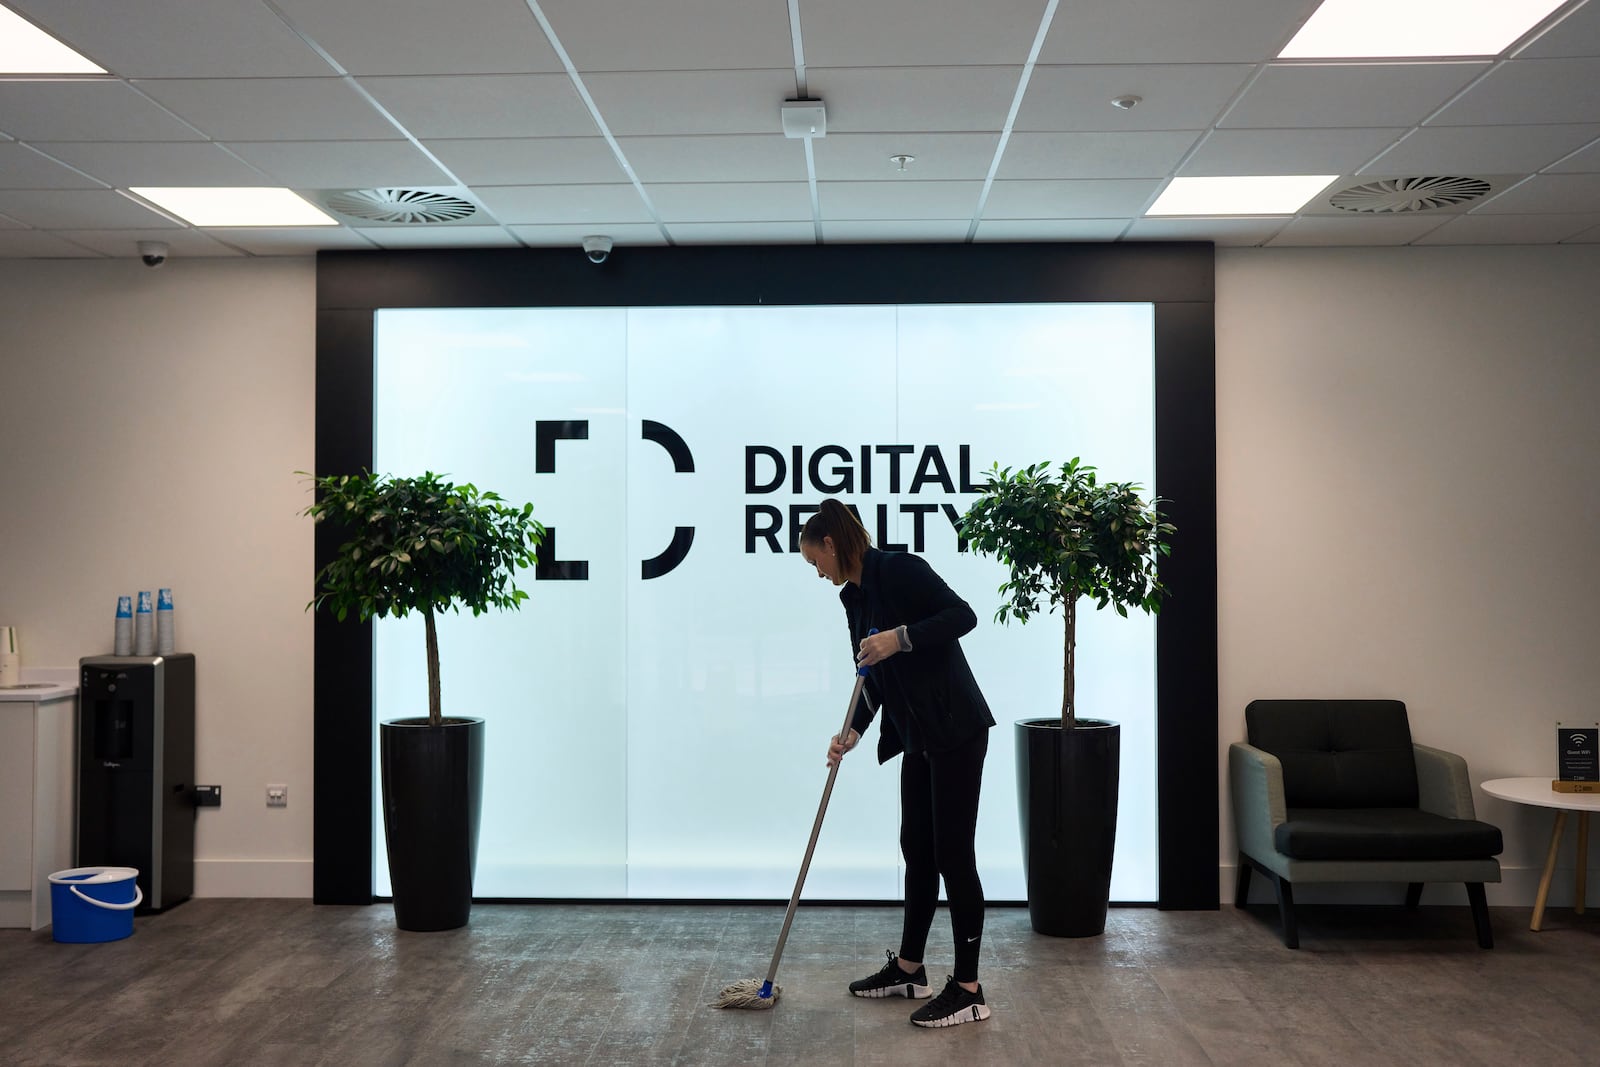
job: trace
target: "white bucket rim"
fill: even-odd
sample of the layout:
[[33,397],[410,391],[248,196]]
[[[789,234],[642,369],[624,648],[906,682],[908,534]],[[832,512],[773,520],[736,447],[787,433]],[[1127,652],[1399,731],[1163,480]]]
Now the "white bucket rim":
[[69,869],[52,873],[48,877],[51,884],[84,885],[103,884],[123,881],[137,878],[138,873],[137,869],[126,867],[107,867],[96,866]]

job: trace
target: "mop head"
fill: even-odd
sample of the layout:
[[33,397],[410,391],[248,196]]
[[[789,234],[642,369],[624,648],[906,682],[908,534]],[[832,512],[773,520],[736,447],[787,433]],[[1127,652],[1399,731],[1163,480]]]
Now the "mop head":
[[739,1009],[762,1010],[770,1009],[777,1001],[781,993],[781,987],[774,984],[770,986],[770,990],[765,989],[767,984],[759,979],[747,979],[736,983],[723,989],[711,1006],[727,1009]]

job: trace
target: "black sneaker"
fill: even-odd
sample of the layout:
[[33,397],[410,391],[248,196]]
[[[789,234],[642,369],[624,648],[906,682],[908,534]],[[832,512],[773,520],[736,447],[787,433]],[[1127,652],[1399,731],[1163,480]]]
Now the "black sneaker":
[[924,1027],[946,1027],[988,1019],[991,1013],[985,1002],[981,984],[976,993],[969,992],[947,975],[947,984],[938,997],[912,1014],[910,1020],[913,1024]]
[[850,983],[849,989],[856,997],[879,998],[891,996],[902,996],[913,999],[925,999],[932,995],[924,967],[920,965],[914,973],[904,971],[895,953],[891,950],[886,950],[887,961],[883,968],[871,976]]

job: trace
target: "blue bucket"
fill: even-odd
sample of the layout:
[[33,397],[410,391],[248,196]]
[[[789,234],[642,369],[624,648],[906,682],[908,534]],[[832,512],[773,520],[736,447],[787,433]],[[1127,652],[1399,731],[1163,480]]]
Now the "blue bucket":
[[138,870],[126,867],[83,867],[50,874],[53,939],[65,943],[91,943],[115,941],[129,937],[133,932],[133,911],[142,901],[142,893],[136,882]]

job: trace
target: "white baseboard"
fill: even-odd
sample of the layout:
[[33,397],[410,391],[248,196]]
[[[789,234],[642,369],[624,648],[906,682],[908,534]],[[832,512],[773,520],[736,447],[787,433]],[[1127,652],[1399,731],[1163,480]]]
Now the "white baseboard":
[[313,894],[313,862],[309,860],[202,860],[195,862],[195,897],[263,898],[311,898]]
[[[1396,904],[1404,902],[1404,886],[1398,883],[1356,883],[1345,885],[1295,885],[1294,898],[1296,904]],[[1543,868],[1521,867],[1502,867],[1502,882],[1486,884],[1485,894],[1489,906],[1532,908]],[[1557,866],[1547,903],[1548,907],[1572,907],[1575,895],[1575,868]],[[1467,906],[1465,891],[1459,884],[1427,884],[1421,899],[1422,905]],[[1236,866],[1227,863],[1219,868],[1219,899],[1226,906],[1234,901]],[[1250,882],[1250,903],[1275,903],[1270,881],[1255,871]],[[1600,894],[1600,872],[1590,871],[1587,897],[1592,903]]]

